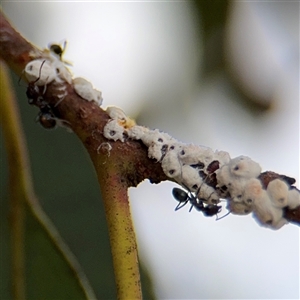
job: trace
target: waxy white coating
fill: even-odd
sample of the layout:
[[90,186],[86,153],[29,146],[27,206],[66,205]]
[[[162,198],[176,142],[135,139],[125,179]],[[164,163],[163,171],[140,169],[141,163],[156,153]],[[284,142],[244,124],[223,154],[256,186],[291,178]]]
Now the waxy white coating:
[[128,137],[135,140],[139,140],[145,135],[147,135],[150,130],[147,128],[143,126],[139,126],[137,125],[127,129],[127,131]]
[[121,109],[117,107],[113,106],[110,106],[106,108],[106,111],[108,115],[109,115],[111,119],[116,119],[125,122],[127,118],[127,117],[124,111]]
[[237,202],[229,201],[227,203],[227,209],[233,214],[242,215],[246,215],[252,212],[253,210],[253,208],[252,207],[248,207],[245,203],[241,202]]
[[153,142],[148,148],[148,157],[154,159],[158,162],[162,160],[162,159],[165,155],[167,151],[167,147],[163,146],[165,145],[161,143],[155,143]]
[[44,86],[48,84],[54,80],[58,75],[55,69],[51,63],[51,62],[45,59],[38,59],[30,62],[26,65],[24,70],[25,74],[26,77],[29,82],[35,82],[36,85],[40,86]]
[[95,101],[100,107],[101,105],[103,100],[102,97],[101,92],[93,88],[93,86],[90,82],[85,79],[81,77],[78,77],[73,79],[73,83],[74,89],[77,94],[84,99],[88,101]]
[[287,206],[288,204],[288,190],[289,190],[288,186],[284,181],[279,179],[275,179],[268,184],[267,191],[269,196],[272,201],[272,204],[277,207],[282,208]]
[[298,192],[295,188],[290,190],[289,189],[288,196],[288,206],[290,209],[294,209],[300,205],[300,195],[299,190]]
[[254,211],[254,216],[262,225],[269,226],[276,225],[282,218],[283,214],[283,210],[279,208],[273,206],[270,199],[267,194],[267,193],[264,189],[259,197],[257,199],[256,197],[253,209]]
[[198,170],[188,165],[183,165],[182,168],[182,172],[176,179],[183,184],[191,191],[197,191],[203,181],[199,174]]
[[118,120],[111,120],[105,125],[104,129],[103,134],[107,139],[111,139],[115,141],[119,140],[123,142],[124,142],[124,135],[123,133],[125,132],[123,127],[120,124],[119,126]]
[[[122,110],[115,109],[108,111],[110,116],[113,120],[109,121],[105,127],[105,136],[112,139],[124,141],[124,132],[130,138],[142,141],[148,148],[148,156],[161,164],[164,173],[170,178],[172,178],[186,190],[192,193],[197,193],[196,197],[207,204],[218,204],[223,196],[227,201],[227,208],[232,214],[245,215],[253,212],[254,217],[258,223],[272,229],[279,229],[288,222],[283,217],[283,208],[287,206],[292,209],[300,205],[300,192],[295,188],[291,188],[284,180],[278,179],[269,182],[267,189],[263,187],[261,182],[258,178],[262,170],[260,165],[247,156],[241,156],[231,159],[230,155],[224,151],[214,151],[210,148],[191,144],[185,144],[180,142],[173,138],[168,134],[157,129],[151,130],[145,127],[136,125],[126,129],[126,122],[122,122],[127,118]],[[208,184],[209,180],[213,180],[214,175],[217,183],[216,188]],[[111,130],[115,133],[111,136]]]
[[182,173],[182,166],[178,159],[177,158],[178,154],[177,151],[169,151],[165,156],[161,163],[162,167],[163,170],[166,175],[171,178],[179,177]]
[[261,169],[260,165],[252,160],[248,157],[244,156],[240,156],[236,158],[235,158],[230,161],[228,165],[230,166],[230,171],[233,177],[234,176],[246,178],[253,178],[257,177],[261,173]]

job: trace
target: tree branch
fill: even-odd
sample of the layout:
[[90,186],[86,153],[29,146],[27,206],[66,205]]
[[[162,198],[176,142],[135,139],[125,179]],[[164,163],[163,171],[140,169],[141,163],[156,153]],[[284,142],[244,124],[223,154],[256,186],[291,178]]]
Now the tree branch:
[[[109,119],[107,113],[94,102],[89,102],[84,100],[76,94],[72,85],[65,83],[67,88],[67,94],[63,101],[56,107],[57,99],[59,92],[55,84],[50,83],[47,87],[44,97],[48,103],[52,106],[57,117],[67,121],[70,127],[78,136],[84,144],[90,155],[97,170],[97,165],[101,164],[105,162],[110,163],[112,157],[116,158],[120,154],[122,158],[126,157],[127,164],[120,165],[120,172],[126,175],[124,177],[127,182],[128,187],[135,186],[140,182],[147,178],[153,183],[158,183],[165,180],[172,180],[165,175],[160,164],[156,163],[153,159],[149,159],[147,155],[147,149],[142,142],[129,139],[124,143],[118,141],[114,142],[106,139],[103,135],[103,129]],[[2,14],[0,14],[0,22],[1,26],[0,33],[0,55],[15,72],[20,76],[26,64],[31,60],[30,53],[40,53],[42,58],[42,52],[38,49],[30,44],[17,32],[12,27]],[[300,206],[295,209],[285,209],[285,216],[287,220],[300,225]],[[107,158],[105,149],[99,146],[108,142],[113,146],[110,152],[111,156]]]
[[[73,85],[66,82],[63,83],[66,89],[66,95],[63,101],[59,102],[60,92],[59,85],[54,82],[47,84],[46,92],[42,96],[51,107],[56,117],[63,120],[65,125],[71,128],[83,143],[89,153],[97,172],[98,178],[104,198],[110,234],[122,228],[116,225],[120,219],[116,218],[119,209],[124,205],[123,210],[123,214],[129,216],[128,204],[125,195],[126,188],[136,185],[147,178],[153,183],[158,183],[164,180],[171,180],[163,171],[160,163],[148,158],[147,151],[147,147],[139,140],[126,139],[125,142],[109,140],[103,136],[104,128],[110,118],[106,112],[94,102],[87,101],[78,96],[75,91]],[[34,59],[43,58],[42,51],[32,46],[12,28],[2,15],[0,15],[1,28],[0,31],[0,55],[15,72],[20,75],[25,66],[32,58],[34,53]],[[300,206],[295,209],[285,209],[284,217],[288,220],[300,225]],[[272,177],[265,176],[265,185],[267,186]],[[111,234],[111,245],[113,245],[115,237]],[[137,257],[135,249],[137,245],[133,244],[134,256]],[[122,263],[114,261],[116,268]],[[209,185],[215,188],[217,184],[212,182]],[[134,286],[137,282],[136,278],[131,282]],[[108,190],[111,185],[114,190]],[[115,274],[117,275],[119,271],[115,269]],[[276,174],[281,178],[285,176]],[[129,229],[132,225],[128,223]],[[126,245],[122,251],[128,247]],[[124,277],[125,272],[120,278]],[[131,235],[128,239],[132,239]],[[115,209],[114,213],[110,214]]]
[[[42,97],[52,107],[56,117],[63,119],[65,124],[78,136],[88,151],[95,166],[104,200],[110,236],[118,294],[118,299],[141,298],[140,281],[136,245],[132,221],[130,217],[129,205],[127,197],[127,187],[135,186],[147,177],[151,182],[156,183],[167,179],[161,168],[160,164],[156,164],[148,158],[146,148],[141,142],[131,141],[125,143],[108,141],[103,135],[103,129],[109,118],[106,112],[94,103],[86,101],[76,94],[72,85],[65,83],[66,97],[57,105],[61,93],[58,86],[54,83],[50,83]],[[17,75],[21,76],[23,70],[33,54],[35,59],[42,56],[42,51],[30,44],[18,33],[14,29],[0,12],[0,56]],[[113,147],[108,151],[104,146],[108,143]],[[114,176],[118,177],[117,183],[111,180]],[[118,189],[122,190],[121,194]]]
[[[109,141],[103,135],[103,129],[109,118],[108,114],[94,102],[88,102],[77,95],[71,84],[65,83],[67,90],[67,94],[62,102],[56,106],[60,93],[57,87],[54,83],[50,83],[43,97],[52,106],[56,116],[66,121],[69,126],[85,145],[93,160],[96,159],[96,167],[99,159],[101,163],[110,159],[106,155],[101,155],[104,150],[98,149],[101,144]],[[128,187],[135,186],[147,177],[151,182],[158,183],[169,178],[162,171],[160,164],[156,164],[153,160],[149,159],[147,155],[146,147],[139,141],[129,140],[125,143],[118,142],[112,143],[116,146],[111,150],[111,154],[126,154],[127,162],[126,169],[124,169],[125,165],[119,165],[126,176]],[[26,64],[32,60],[29,53],[35,53],[35,60],[40,52],[42,58],[42,51],[30,44],[11,26],[2,13],[0,13],[0,56],[17,75],[21,76]]]

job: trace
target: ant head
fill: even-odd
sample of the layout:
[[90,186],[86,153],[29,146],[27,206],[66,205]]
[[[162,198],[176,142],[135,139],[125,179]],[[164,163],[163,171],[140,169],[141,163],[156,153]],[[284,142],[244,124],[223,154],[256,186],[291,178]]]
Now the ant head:
[[29,84],[26,91],[26,95],[28,99],[29,104],[32,104],[39,103],[40,97],[40,90],[38,86],[34,84]]

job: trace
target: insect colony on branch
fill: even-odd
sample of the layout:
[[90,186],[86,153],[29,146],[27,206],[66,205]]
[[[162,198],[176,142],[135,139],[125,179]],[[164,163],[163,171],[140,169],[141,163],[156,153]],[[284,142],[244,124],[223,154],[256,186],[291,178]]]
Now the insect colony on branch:
[[[66,83],[73,84],[76,93],[85,100],[98,102],[99,107],[102,103],[102,99],[101,92],[93,88],[91,83],[82,78],[78,78],[72,79],[72,74],[66,66],[71,64],[62,59],[66,46],[66,41],[63,46],[56,44],[50,44],[49,49],[45,49],[41,52],[37,53],[31,53],[32,57],[38,56],[38,58],[31,61],[25,66],[24,72],[26,78],[29,82],[26,93],[29,104],[37,106],[40,110],[37,119],[43,127],[48,129],[57,127],[55,125],[68,126],[68,122],[57,117],[54,112],[54,108],[60,104],[67,94],[66,87]],[[57,93],[57,101],[54,107],[49,104],[44,98],[47,89],[47,85],[53,82]]]
[[[168,134],[157,129],[152,130],[143,126],[136,125],[135,121],[129,118],[120,108],[109,106],[106,110],[110,118],[104,128],[103,133],[107,139],[124,142],[128,139],[139,140],[148,148],[148,157],[161,164],[163,172],[170,178],[180,185],[185,189],[173,188],[173,197],[179,202],[175,209],[175,212],[187,204],[191,204],[190,211],[194,208],[207,216],[217,216],[217,220],[222,218],[229,214],[246,215],[252,212],[255,219],[262,225],[274,229],[279,229],[288,222],[284,217],[284,208],[296,209],[300,204],[300,191],[294,186],[295,180],[286,176],[276,174],[268,184],[264,183],[262,170],[259,164],[244,155],[232,159],[226,151],[213,151],[211,148],[192,144],[183,144]],[[43,99],[48,84],[54,82],[58,92],[58,100],[55,106],[59,105],[67,94],[65,83],[73,84],[75,92],[82,98],[88,101],[92,101],[101,106],[103,100],[101,92],[93,88],[92,84],[83,78],[73,78],[66,66],[68,63],[62,59],[66,44],[62,47],[56,44],[52,44],[36,59],[28,63],[25,68],[25,75],[29,82],[26,93],[30,104],[39,107],[38,121],[46,128],[52,128],[59,124],[63,124],[63,120],[58,119],[53,112],[53,108]],[[218,215],[222,208],[219,204],[222,198],[227,201],[228,213],[219,218]]]
[[[179,202],[175,209],[177,211],[188,203],[191,205],[190,211],[194,208],[207,216],[216,216],[218,220],[229,214],[245,215],[252,212],[255,219],[262,225],[274,229],[279,229],[288,222],[284,217],[284,208],[294,209],[300,205],[300,191],[294,187],[295,180],[286,176],[278,175],[267,186],[263,186],[262,174],[260,165],[248,157],[244,156],[233,158],[226,151],[214,151],[210,148],[192,144],[185,144],[172,137],[168,134],[157,129],[151,130],[145,127],[137,125],[118,107],[110,107],[107,112],[111,118],[105,126],[103,133],[106,138],[123,142],[127,139],[141,140],[148,148],[148,157],[160,163],[165,174],[184,188],[173,188],[173,197]],[[221,217],[218,216],[222,208],[220,204],[222,198],[227,201],[228,213]]]

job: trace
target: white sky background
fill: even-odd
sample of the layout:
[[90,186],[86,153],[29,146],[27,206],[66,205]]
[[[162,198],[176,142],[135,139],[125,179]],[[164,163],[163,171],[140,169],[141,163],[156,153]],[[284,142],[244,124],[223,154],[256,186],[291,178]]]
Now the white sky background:
[[[140,111],[146,118],[147,126],[164,130],[183,141],[209,146],[215,149],[228,151],[232,157],[246,155],[259,162],[264,170],[272,170],[299,179],[299,2],[233,2],[227,45],[229,52],[227,59],[234,65],[233,71],[252,93],[263,98],[272,95],[272,112],[255,120],[238,104],[232,100],[236,95],[229,86],[224,74],[219,73],[196,86],[199,56],[196,50],[201,44],[194,31],[187,4],[183,2],[152,2],[48,3],[6,2],[2,4],[4,12],[23,35],[40,47],[44,47],[50,42],[57,42],[67,38],[69,44],[64,58],[74,62],[73,74],[89,79],[103,94],[104,106],[112,105],[121,106],[128,114],[137,115]],[[241,217],[231,215],[217,222],[196,211],[189,213],[187,208],[174,212],[176,203],[171,194],[174,183],[166,182],[159,185],[151,185],[144,181],[138,188],[130,191],[133,216],[138,239],[139,253],[151,273],[157,299],[299,299],[299,226],[288,225],[277,231],[261,228],[251,216]]]

